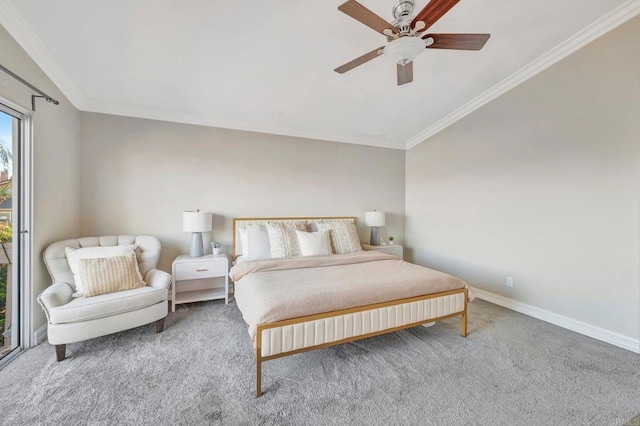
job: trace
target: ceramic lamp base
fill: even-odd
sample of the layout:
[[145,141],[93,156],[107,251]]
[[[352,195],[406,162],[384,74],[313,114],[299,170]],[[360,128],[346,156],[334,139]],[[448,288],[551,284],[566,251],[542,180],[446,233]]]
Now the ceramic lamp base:
[[189,255],[191,257],[202,257],[204,253],[203,252],[203,241],[201,232],[193,232],[192,235],[191,245]]
[[380,244],[379,232],[379,228],[377,227],[371,227],[370,244],[370,245],[375,246],[379,246]]

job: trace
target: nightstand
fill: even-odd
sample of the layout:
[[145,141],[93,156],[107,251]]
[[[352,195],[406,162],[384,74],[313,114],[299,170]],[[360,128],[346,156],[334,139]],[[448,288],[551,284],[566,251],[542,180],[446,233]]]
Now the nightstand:
[[368,251],[374,250],[388,254],[393,255],[403,260],[403,246],[399,244],[374,246],[367,244],[362,244],[363,250]]
[[175,306],[178,304],[218,299],[225,299],[225,304],[229,302],[228,265],[228,258],[226,254],[220,254],[216,255],[210,255],[194,258],[187,255],[179,255],[174,261],[172,265],[173,282],[172,289],[172,312],[175,312]]

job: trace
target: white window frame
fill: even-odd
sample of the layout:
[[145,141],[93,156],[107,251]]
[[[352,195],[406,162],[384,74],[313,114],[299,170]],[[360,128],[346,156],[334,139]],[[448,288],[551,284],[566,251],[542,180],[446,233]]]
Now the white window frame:
[[17,202],[13,207],[18,209],[18,215],[13,214],[13,218],[18,220],[17,225],[14,229],[14,239],[18,240],[18,267],[13,269],[13,282],[19,283],[17,309],[13,309],[13,317],[12,322],[16,320],[19,325],[19,346],[0,360],[0,369],[25,349],[35,346],[37,337],[33,331],[33,304],[32,267],[32,236],[31,232],[33,221],[32,213],[33,197],[33,159],[32,155],[33,137],[33,114],[34,113],[0,96],[0,111],[20,120],[20,125],[17,146],[12,147],[14,158],[14,166],[13,175],[17,180],[19,195]]

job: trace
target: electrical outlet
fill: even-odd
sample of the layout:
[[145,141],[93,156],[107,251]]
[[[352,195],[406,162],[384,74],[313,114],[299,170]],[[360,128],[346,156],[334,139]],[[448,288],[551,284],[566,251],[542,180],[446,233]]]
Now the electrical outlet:
[[514,282],[513,277],[507,277],[506,280],[506,284],[508,287],[512,287],[514,286]]

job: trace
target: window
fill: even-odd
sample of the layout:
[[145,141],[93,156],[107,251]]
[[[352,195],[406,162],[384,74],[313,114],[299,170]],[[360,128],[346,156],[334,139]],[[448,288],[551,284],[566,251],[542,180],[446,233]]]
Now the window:
[[21,213],[23,195],[21,173],[24,168],[22,163],[23,155],[26,144],[24,140],[26,115],[3,104],[0,99],[0,365],[24,346],[25,328],[24,314],[25,310],[25,287],[22,281],[21,269],[23,256],[21,254],[23,249],[22,236],[18,231],[24,228]]

